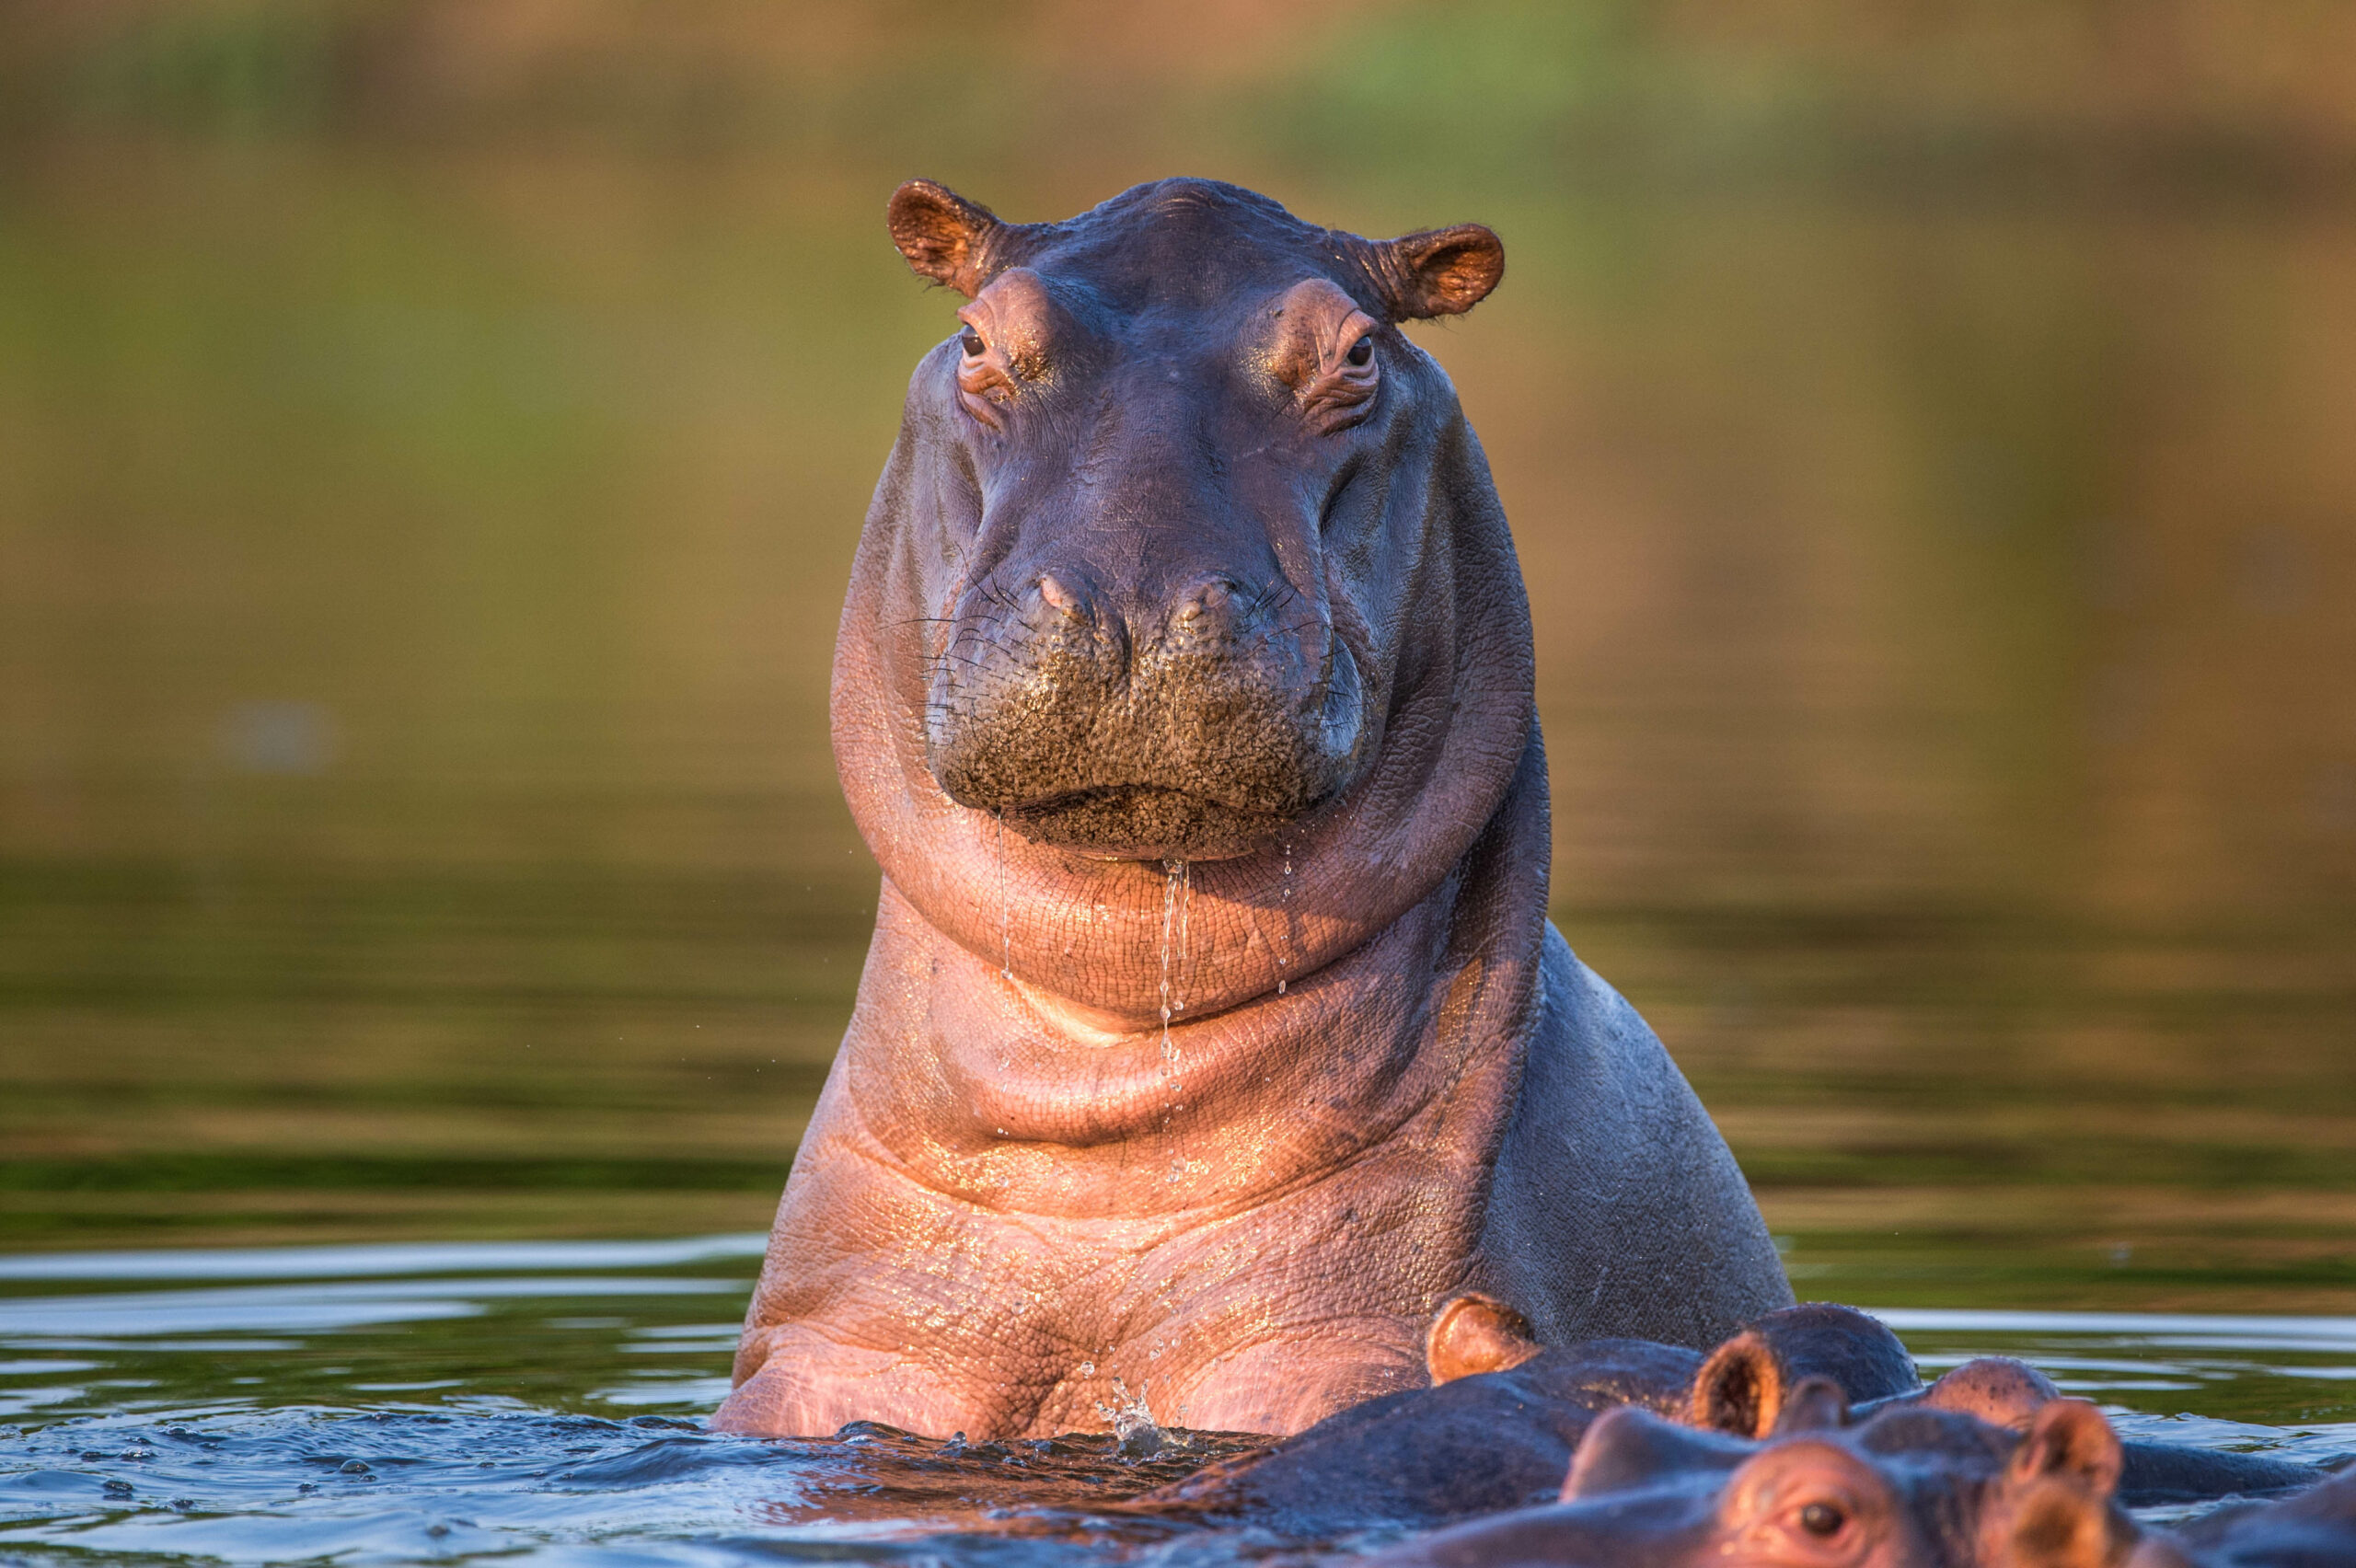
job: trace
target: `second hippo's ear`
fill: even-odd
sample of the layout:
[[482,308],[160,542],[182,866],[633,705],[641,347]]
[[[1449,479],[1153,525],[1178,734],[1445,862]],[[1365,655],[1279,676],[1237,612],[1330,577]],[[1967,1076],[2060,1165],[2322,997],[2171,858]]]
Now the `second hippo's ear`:
[[1446,228],[1418,232],[1376,244],[1378,285],[1383,293],[1386,312],[1392,320],[1416,319],[1464,313],[1484,299],[1502,278],[1505,263],[1502,241],[1495,232],[1480,225],[1460,225]]
[[912,179],[895,190],[887,207],[887,225],[895,245],[917,274],[972,297],[990,280],[992,245],[1009,227],[987,209],[930,180]]
[[1762,1438],[1773,1431],[1785,1399],[1784,1374],[1781,1361],[1765,1337],[1748,1329],[1719,1345],[1698,1370],[1690,1394],[1687,1419],[1691,1425],[1747,1438]]
[[[2004,1484],[1983,1517],[1981,1549],[1973,1561],[2003,1564],[2004,1568],[2120,1568],[2135,1546],[2137,1528],[2116,1505],[2114,1493],[2122,1470],[2122,1447],[2107,1421],[2094,1405],[2079,1399],[2055,1399],[2038,1410],[2007,1467]],[[2165,1562],[2164,1555],[2150,1564],[2155,1568]]]
[[2055,1399],[2038,1408],[2008,1467],[2016,1480],[2050,1479],[2062,1480],[2098,1498],[2109,1498],[2116,1490],[2123,1465],[2123,1449],[2113,1429],[2093,1403],[2077,1399]]
[[1849,1401],[1839,1385],[1830,1378],[1813,1376],[1803,1378],[1785,1394],[1773,1425],[1773,1435],[1780,1436],[1800,1432],[1835,1430],[1846,1425],[1849,1415]]
[[1426,1337],[1426,1368],[1435,1386],[1481,1373],[1507,1370],[1530,1359],[1542,1351],[1526,1319],[1512,1307],[1484,1295],[1466,1293],[1446,1302],[1435,1315]]

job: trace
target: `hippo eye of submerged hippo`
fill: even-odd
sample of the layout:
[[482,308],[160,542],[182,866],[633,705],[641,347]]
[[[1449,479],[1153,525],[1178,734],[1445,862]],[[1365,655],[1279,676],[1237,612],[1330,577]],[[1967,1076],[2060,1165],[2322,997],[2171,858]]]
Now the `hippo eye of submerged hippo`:
[[1799,1512],[1799,1521],[1803,1529],[1809,1534],[1822,1538],[1829,1538],[1838,1533],[1847,1522],[1846,1512],[1835,1505],[1823,1502],[1814,1502],[1805,1505]]

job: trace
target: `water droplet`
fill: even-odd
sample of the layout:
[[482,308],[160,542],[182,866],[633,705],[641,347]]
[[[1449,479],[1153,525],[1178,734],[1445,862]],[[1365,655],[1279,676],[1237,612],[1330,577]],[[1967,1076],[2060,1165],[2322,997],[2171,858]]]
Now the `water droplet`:
[[1080,1376],[1085,1377],[1094,1376],[1095,1366],[1093,1361],[1083,1361],[1080,1366],[1078,1369]]
[[1122,1457],[1132,1459],[1148,1458],[1161,1451],[1169,1441],[1151,1413],[1146,1396],[1150,1379],[1132,1397],[1119,1378],[1111,1380],[1117,1404],[1110,1405],[1096,1401],[1097,1412],[1113,1427]]
[[1175,1062],[1177,1054],[1172,1039],[1170,1026],[1174,1010],[1172,999],[1172,971],[1173,928],[1179,917],[1181,885],[1188,871],[1185,861],[1164,860],[1165,881],[1161,929],[1160,997],[1161,1040],[1161,1053],[1166,1062]]
[[1276,991],[1279,996],[1286,994],[1288,977],[1284,972],[1288,965],[1291,939],[1288,906],[1292,893],[1292,849],[1289,840],[1280,840],[1282,850],[1282,877],[1279,918],[1279,942],[1276,956],[1278,974]]

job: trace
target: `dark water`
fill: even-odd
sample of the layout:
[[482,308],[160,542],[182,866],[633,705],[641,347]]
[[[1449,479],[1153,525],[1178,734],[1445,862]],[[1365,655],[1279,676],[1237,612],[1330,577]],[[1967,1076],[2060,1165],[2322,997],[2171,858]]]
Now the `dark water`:
[[[762,1239],[732,1235],[664,1242],[466,1243],[55,1254],[0,1262],[0,1559],[11,1562],[514,1562],[710,1563],[775,1560],[1001,1563],[1028,1568],[1113,1561],[1223,1564],[1313,1546],[1354,1550],[1381,1544],[1379,1535],[1314,1544],[1178,1523],[1116,1505],[1249,1443],[1138,1426],[1038,1443],[961,1445],[862,1427],[826,1442],[758,1440],[705,1433],[699,1420],[725,1391],[727,1358]],[[2316,1459],[2356,1454],[2356,1318],[1890,1310],[1926,1371],[1985,1352],[2020,1355],[2049,1369],[2067,1390],[2102,1401],[2129,1435]]]

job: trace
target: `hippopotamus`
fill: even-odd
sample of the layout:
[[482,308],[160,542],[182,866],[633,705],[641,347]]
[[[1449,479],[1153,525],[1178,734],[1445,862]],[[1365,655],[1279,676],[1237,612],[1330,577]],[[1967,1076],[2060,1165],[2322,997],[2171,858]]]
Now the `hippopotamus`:
[[[2062,1397],[2057,1385],[2033,1366],[2009,1356],[1980,1356],[1962,1362],[1925,1387],[1900,1340],[1879,1320],[1855,1309],[1831,1303],[1809,1303],[1765,1315],[1702,1359],[1683,1397],[1652,1389],[1609,1402],[1638,1405],[1696,1428],[1742,1437],[1763,1438],[1793,1421],[1836,1425],[1917,1405],[2023,1434],[2031,1430],[2044,1407]],[[2315,1485],[2324,1473],[2314,1466],[2268,1456],[2131,1439],[2119,1444],[2122,1462],[2117,1490],[2121,1505],[2137,1508],[2292,1493]],[[1546,1349],[1529,1337],[1527,1321],[1505,1303],[1471,1296],[1448,1304],[1434,1320],[1429,1341],[1433,1381],[1565,1360],[1565,1352]],[[1401,1424],[1398,1436],[1429,1449],[1428,1436],[1409,1436],[1409,1424]]]
[[[1428,1331],[1427,1362],[1434,1387],[1391,1395],[1345,1411],[1264,1452],[1246,1453],[1139,1497],[1138,1505],[1184,1516],[1241,1522],[1306,1539],[1377,1527],[1423,1528],[1555,1499],[1585,1433],[1610,1411],[1632,1407],[1690,1430],[1750,1440],[1883,1418],[1880,1444],[1894,1451],[1902,1432],[1951,1442],[1957,1416],[2019,1435],[2061,1395],[2041,1373],[2010,1357],[1976,1357],[1924,1386],[1902,1344],[1880,1320],[1853,1308],[1816,1302],[1781,1309],[1754,1320],[1709,1354],[1644,1341],[1607,1338],[1542,1348],[1510,1306],[1476,1295],[1445,1304]],[[2128,1507],[2275,1493],[2315,1484],[2319,1471],[2268,1457],[2145,1443],[2123,1443],[2118,1499]],[[1740,1447],[1676,1446],[1720,1468]],[[1899,1424],[1898,1411],[1938,1412],[1929,1424]],[[2006,1438],[1975,1438],[1971,1452]]]
[[1391,1395],[1345,1410],[1267,1451],[1220,1463],[1140,1498],[1138,1505],[1187,1516],[1242,1522],[1306,1539],[1374,1527],[1423,1528],[1551,1500],[1559,1493],[1579,1439],[1604,1412],[1629,1406],[1701,1428],[1748,1437],[1765,1435],[1782,1415],[1787,1391],[1819,1381],[1847,1404],[1867,1404],[1920,1390],[1920,1378],[1900,1342],[1877,1320],[1851,1309],[1811,1303],[1765,1314],[1711,1353],[1623,1337],[1544,1348],[1526,1339],[1517,1312],[1474,1294],[1449,1302],[1436,1316],[1426,1341],[1432,1387]]
[[1468,1289],[1514,1301],[1546,1343],[1616,1335],[1701,1349],[1792,1297],[1745,1181],[1683,1077],[1635,1010],[1576,958],[1546,917],[1551,831],[1528,605],[1502,504],[1449,380],[1401,326],[1471,309],[1503,275],[1502,242],[1477,224],[1374,240],[1302,222],[1263,195],[1184,178],[1140,186],[1061,223],[1009,223],[936,183],[910,181],[890,199],[888,230],[913,271],[965,297],[953,332],[921,359],[856,553],[833,666],[832,733],[845,795],[883,874],[873,937],[849,1024],[788,1180],[718,1425],[755,1433],[825,1434],[855,1418],[978,1439],[1094,1428],[1133,1406],[1186,1426],[1292,1435],[1348,1406],[1427,1383],[1422,1340],[1435,1308]]
[[1633,1404],[1605,1412],[1582,1438],[1557,1503],[1449,1528],[1369,1560],[1382,1568],[2119,1568],[2138,1533],[2114,1497],[2123,1458],[2116,1436],[2095,1406],[2074,1399],[2047,1401],[2022,1433],[1921,1402],[1892,1406],[1847,1427],[1830,1380],[1807,1379],[1766,1441],[1754,1442],[1675,1424]]

